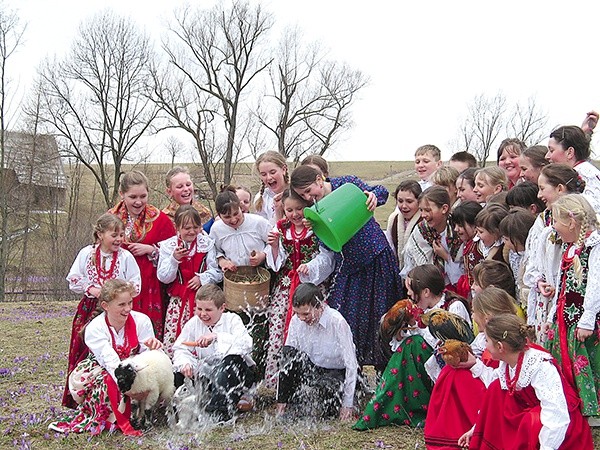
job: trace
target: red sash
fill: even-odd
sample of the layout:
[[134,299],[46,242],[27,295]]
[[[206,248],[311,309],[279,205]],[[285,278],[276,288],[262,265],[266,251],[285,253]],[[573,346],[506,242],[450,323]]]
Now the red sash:
[[[104,371],[104,380],[107,386],[107,391],[112,411],[115,416],[117,425],[123,434],[131,436],[142,436],[142,432],[133,428],[129,420],[131,412],[131,404],[129,396],[125,398],[125,412],[121,413],[118,409],[121,399],[121,394],[115,381],[111,375],[106,371]],[[111,334],[112,345],[121,360],[125,359],[138,351],[139,345],[137,334],[136,323],[130,314],[125,322],[125,337],[123,345],[116,345],[115,337],[109,325],[107,316],[106,318],[107,325]]]

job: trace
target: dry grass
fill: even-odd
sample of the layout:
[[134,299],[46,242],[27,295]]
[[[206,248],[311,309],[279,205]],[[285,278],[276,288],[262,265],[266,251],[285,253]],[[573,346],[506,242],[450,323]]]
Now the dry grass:
[[32,449],[87,449],[98,448],[183,450],[199,448],[206,449],[369,449],[382,448],[405,449],[423,448],[422,432],[404,427],[392,427],[364,432],[352,431],[349,424],[341,424],[335,421],[310,425],[302,424],[275,425],[272,417],[273,405],[268,405],[236,421],[236,425],[214,429],[204,434],[183,434],[170,430],[165,424],[157,426],[141,438],[130,438],[117,433],[111,435],[106,433],[96,437],[72,434],[65,436],[47,430],[48,422],[63,416],[65,411],[60,405],[64,383],[70,325],[77,303],[55,301],[42,303],[23,302],[0,304],[0,332],[3,336],[0,351],[0,448]]

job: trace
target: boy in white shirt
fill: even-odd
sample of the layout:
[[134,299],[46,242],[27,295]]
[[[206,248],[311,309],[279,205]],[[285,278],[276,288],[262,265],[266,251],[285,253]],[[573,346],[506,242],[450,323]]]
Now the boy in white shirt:
[[[280,368],[277,395],[277,414],[282,416],[288,403],[302,403],[311,402],[320,408],[323,415],[328,416],[339,413],[340,420],[352,420],[354,396],[358,367],[352,333],[348,324],[340,313],[326,305],[320,289],[312,283],[301,283],[294,292],[292,303],[294,314],[291,320],[285,345],[280,354]],[[306,387],[311,391],[316,392],[316,396],[306,395]]]
[[175,370],[175,387],[182,385],[185,377],[194,379],[201,376],[207,378],[211,389],[211,398],[205,410],[214,414],[220,420],[229,420],[245,388],[251,386],[255,377],[252,368],[255,364],[250,355],[252,350],[253,341],[239,316],[230,312],[225,312],[225,297],[223,291],[217,285],[207,284],[199,288],[196,294],[196,306],[194,315],[184,326],[173,347],[174,352],[173,363]]

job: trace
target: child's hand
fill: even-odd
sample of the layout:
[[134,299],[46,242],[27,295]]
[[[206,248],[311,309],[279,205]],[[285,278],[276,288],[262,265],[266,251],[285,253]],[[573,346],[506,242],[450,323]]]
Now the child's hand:
[[181,259],[189,255],[189,250],[183,247],[177,247],[173,252],[173,256],[177,261],[181,261]]
[[222,259],[219,259],[218,263],[220,267],[223,271],[229,271],[236,272],[237,270],[237,266],[231,261],[225,258],[220,258]]
[[458,441],[458,445],[462,448],[468,448],[469,446],[470,440],[473,435],[475,426],[473,426],[470,430],[461,436]]
[[447,250],[437,241],[434,241],[432,245],[432,246],[434,253],[445,261],[448,262],[449,258],[449,254]]
[[284,214],[283,212],[283,208],[281,200],[283,193],[284,192],[282,192],[277,194],[273,197],[274,203],[274,209],[276,217],[278,220],[283,218]]
[[200,345],[197,345],[202,348],[205,348],[212,344],[217,338],[217,335],[214,333],[208,333],[198,338],[196,342]]
[[367,196],[366,204],[369,211],[374,212],[377,206],[377,199],[376,195],[372,192],[368,191],[364,191],[364,192]]
[[129,243],[127,249],[135,256],[141,256],[146,255],[151,253],[155,250],[154,246],[146,244],[138,243]]
[[191,378],[193,377],[193,372],[192,368],[190,364],[186,364],[180,371],[184,377]]
[[312,228],[312,222],[309,220],[305,218],[302,221],[304,227],[308,228],[308,230],[311,230]]
[[301,264],[297,269],[297,273],[303,275],[308,275],[309,273],[309,267],[305,264]]
[[353,408],[351,407],[341,407],[339,417],[341,421],[348,421],[353,419]]
[[461,362],[458,363],[455,367],[455,368],[460,369],[469,369],[474,366],[476,362],[476,358],[473,354],[469,352],[468,355],[467,361]]
[[583,342],[589,337],[593,334],[593,330],[589,330],[577,327],[575,331],[575,336],[578,341]]
[[256,267],[260,265],[264,262],[266,258],[266,254],[263,252],[253,252],[250,257],[249,261],[251,266]]
[[158,339],[154,338],[150,338],[143,342],[143,344],[150,350],[156,350],[162,348],[162,344]]
[[87,289],[88,294],[96,298],[99,298],[100,296],[101,289],[97,287],[93,286]]
[[268,233],[267,240],[267,244],[272,245],[277,245],[279,244],[280,232],[277,230],[273,230]]
[[548,297],[548,298],[553,297],[555,290],[555,288],[550,284],[543,280],[539,280],[538,283],[538,289],[543,296]]
[[199,290],[197,289],[201,286],[201,282],[198,276],[197,275],[193,277],[192,277],[188,283],[188,288],[192,289],[193,290]]

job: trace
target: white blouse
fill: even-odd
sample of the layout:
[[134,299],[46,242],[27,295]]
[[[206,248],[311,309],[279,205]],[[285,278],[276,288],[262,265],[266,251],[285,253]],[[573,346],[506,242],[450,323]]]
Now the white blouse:
[[[80,294],[84,294],[90,298],[94,297],[88,293],[89,287],[94,287],[101,288],[104,280],[99,276],[95,262],[97,245],[89,245],[80,250],[66,278],[69,283],[69,289],[75,293]],[[120,248],[117,253],[117,259],[114,266],[114,272],[111,278],[120,279],[124,280],[132,284],[136,291],[136,295],[140,293],[141,287],[141,277],[139,267],[132,254],[127,250]],[[109,271],[113,260],[113,253],[108,253],[100,252],[101,262],[105,271]]]
[[[196,273],[200,280],[201,285],[214,284],[221,282],[223,278],[223,274],[217,263],[216,256],[216,251],[213,239],[208,236],[203,230],[196,238],[196,245],[190,249],[189,257],[193,257],[197,252],[206,253],[203,266],[206,268],[201,272]],[[174,236],[159,243],[159,247],[160,251],[157,269],[157,278],[163,283],[168,284],[175,280],[180,261],[178,261],[173,257],[173,253],[176,249],[178,244],[178,237]]]
[[[542,449],[555,449],[559,448],[565,437],[570,420],[566,399],[558,371],[551,361],[553,357],[546,352],[535,349],[528,349],[525,353],[520,374],[515,389],[520,390],[530,385],[532,386],[541,404],[540,420],[543,425],[539,435],[539,441]],[[474,378],[480,378],[487,387],[495,380],[499,379],[502,390],[507,390],[507,381],[505,377],[506,363],[501,361],[499,367],[495,369],[486,366],[478,359],[471,369]],[[509,377],[515,377],[516,367],[509,367]]]
[[[275,207],[275,203],[274,198],[276,194],[269,188],[265,188],[262,197],[263,202],[261,210],[257,210],[256,213],[257,214],[266,219],[267,219],[272,226],[276,225],[278,219],[276,216]],[[261,198],[260,190],[256,195],[254,201],[255,209],[259,198]]]
[[[319,285],[329,277],[334,270],[335,264],[334,252],[328,249],[323,246],[319,246],[319,253],[313,259],[306,263],[306,265],[309,271],[308,275],[299,274],[300,282],[310,282]],[[282,237],[280,237],[279,250],[277,255],[274,259],[273,254],[272,247],[268,245],[269,249],[266,253],[266,266],[275,272],[277,272],[281,269],[289,256],[281,242]],[[286,239],[292,239],[292,228],[284,230]],[[313,236],[312,230],[308,230],[307,237]],[[273,231],[278,231],[276,227]]]
[[250,255],[253,250],[259,252],[265,252],[270,251],[270,246],[266,244],[269,231],[271,231],[272,227],[268,220],[255,214],[248,214],[246,213],[242,224],[236,229],[226,224],[221,220],[215,222],[211,228],[210,233],[210,237],[214,240],[217,253],[216,258],[225,257],[233,262],[236,266],[245,266],[249,265]]
[[[123,345],[125,336],[125,326],[118,333],[111,325],[110,330],[106,322],[106,313],[103,312],[89,323],[85,329],[84,341],[98,363],[107,370],[112,377],[115,378],[114,372],[121,360],[112,346],[112,342],[111,331],[117,345]],[[143,343],[150,339],[155,337],[151,320],[145,314],[135,311],[130,312],[136,324],[136,331],[140,347],[140,352],[146,351],[147,347]]]
[[575,165],[573,168],[586,183],[583,194],[590,203],[596,213],[600,215],[600,170],[594,166],[591,162],[586,160]]

